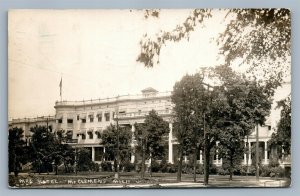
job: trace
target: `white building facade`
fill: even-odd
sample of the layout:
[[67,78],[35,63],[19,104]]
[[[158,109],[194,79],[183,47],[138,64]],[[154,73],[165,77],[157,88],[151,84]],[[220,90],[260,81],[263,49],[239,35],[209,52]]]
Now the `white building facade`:
[[[19,127],[25,130],[25,139],[30,142],[31,133],[29,131],[32,126],[39,125],[48,125],[49,129],[54,131],[64,130],[67,136],[66,142],[75,147],[82,147],[90,149],[93,162],[101,162],[106,149],[101,143],[101,134],[105,128],[111,124],[115,124],[117,117],[119,126],[127,126],[131,128],[132,134],[135,130],[134,123],[143,123],[147,114],[154,109],[163,119],[169,123],[170,132],[169,132],[166,143],[168,144],[167,155],[166,157],[169,163],[173,163],[177,158],[177,143],[173,133],[172,114],[171,92],[161,93],[150,87],[142,90],[142,94],[121,96],[104,99],[98,99],[83,101],[57,101],[54,107],[56,112],[55,116],[43,117],[32,119],[14,119],[9,123],[9,127]],[[277,113],[272,112],[264,126],[259,126],[259,144],[260,148],[263,152],[262,164],[269,164],[270,150],[268,147],[268,141],[271,137],[272,133],[276,130],[276,126],[279,119],[277,110]],[[256,145],[256,139],[255,130],[253,133],[245,139],[245,144],[249,151],[248,155],[244,154],[244,160],[242,164],[252,164],[251,149]],[[281,88],[284,90],[278,94],[281,99],[290,92],[290,88]],[[216,165],[220,166],[222,163],[222,159],[216,155],[213,162]],[[202,151],[199,151],[198,162],[203,163]],[[134,163],[136,158],[135,154],[131,153],[131,162]],[[134,148],[136,142],[133,137],[132,147]],[[275,111],[275,102],[271,108]],[[272,119],[277,119],[277,122],[272,121]],[[188,161],[186,156],[184,161]]]

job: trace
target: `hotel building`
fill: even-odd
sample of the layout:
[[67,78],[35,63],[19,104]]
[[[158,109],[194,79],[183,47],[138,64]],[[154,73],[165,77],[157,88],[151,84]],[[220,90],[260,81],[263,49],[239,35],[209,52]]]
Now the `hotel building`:
[[[9,127],[19,127],[25,130],[24,139],[29,143],[31,138],[30,128],[36,125],[47,125],[50,131],[64,130],[67,136],[66,142],[74,147],[82,147],[90,149],[93,162],[101,162],[105,149],[101,142],[101,133],[109,124],[115,124],[117,117],[119,126],[125,126],[130,127],[131,131],[135,132],[134,123],[143,123],[147,114],[153,109],[166,121],[169,123],[170,130],[166,138],[168,146],[167,153],[167,159],[169,163],[173,163],[177,158],[177,141],[173,134],[172,113],[171,92],[159,92],[152,88],[147,88],[142,90],[142,94],[121,96],[111,98],[80,101],[56,101],[54,108],[56,112],[55,116],[41,117],[26,119],[14,119],[9,122]],[[280,117],[280,111],[275,111],[275,102],[272,107],[272,111],[270,116],[264,126],[259,126],[259,144],[260,148],[263,152],[262,164],[268,164],[271,151],[268,147],[268,141],[275,130],[278,121]],[[255,146],[256,140],[255,131],[245,140],[245,145],[248,145],[249,149]],[[281,99],[290,93],[290,87],[288,88],[282,88],[279,93]],[[222,160],[217,154],[214,158],[213,163],[217,165],[222,165]],[[203,163],[202,151],[199,151],[198,162]],[[250,165],[252,161],[251,156],[251,149],[248,156],[248,164]],[[131,153],[131,160],[132,164],[135,160],[135,154]],[[247,164],[247,156],[245,153],[243,164]],[[132,147],[136,144],[133,138]],[[187,157],[185,157],[184,161],[187,161]]]

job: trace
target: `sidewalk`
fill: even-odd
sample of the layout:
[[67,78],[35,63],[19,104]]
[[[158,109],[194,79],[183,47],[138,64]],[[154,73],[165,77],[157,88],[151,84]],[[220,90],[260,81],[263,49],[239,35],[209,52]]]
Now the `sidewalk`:
[[111,176],[105,175],[57,175],[40,174],[42,175],[34,174],[29,174],[21,173],[16,182],[16,187],[25,188],[229,188],[238,187],[242,188],[253,187],[286,187],[290,186],[290,179],[280,179],[265,177],[260,177],[260,181],[256,181],[255,176],[234,176],[233,180],[229,181],[228,176],[223,176],[213,175],[209,177],[209,183],[206,187],[203,183],[203,178],[199,177],[197,178],[197,182],[195,183],[192,178],[188,178],[185,176],[182,180],[182,182],[176,182],[176,176],[171,176],[157,177],[141,179],[135,176],[123,176],[119,179],[115,179]]

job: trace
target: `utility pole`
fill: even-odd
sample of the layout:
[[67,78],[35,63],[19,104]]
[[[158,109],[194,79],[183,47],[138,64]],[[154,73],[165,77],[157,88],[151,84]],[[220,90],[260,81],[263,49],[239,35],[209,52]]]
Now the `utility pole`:
[[[208,139],[207,137],[206,122],[206,115],[204,111],[203,117],[204,137],[204,151],[203,149],[204,155],[204,185],[208,185],[209,177],[209,156],[210,156]],[[201,83],[204,85],[208,87],[208,89],[207,90],[209,95],[209,91],[210,85],[205,83]],[[210,103],[208,105],[208,110],[210,106],[211,108],[211,99],[212,99],[210,95],[209,96]]]
[[48,116],[46,121],[47,127],[47,132],[49,132],[48,120]]
[[117,179],[119,178],[119,174],[120,158],[120,154],[119,150],[120,152],[119,143],[119,130],[118,117],[118,113],[119,111],[118,106],[119,108],[118,104],[118,100],[119,96],[117,96],[116,102],[117,106],[116,111],[116,118],[117,134],[117,161],[116,159],[117,167],[117,172],[115,174],[115,178]]
[[246,171],[246,175],[248,178],[249,168],[249,157],[250,151],[249,144],[248,135],[247,135],[246,150],[246,166],[247,170]]
[[209,174],[208,167],[209,167],[207,158],[207,154],[209,154],[207,144],[208,146],[207,141],[206,125],[205,123],[206,121],[205,113],[204,111],[203,117],[204,123],[203,121],[204,125],[203,123],[204,129],[204,144],[203,148],[204,156],[204,185],[207,185],[208,183],[208,172]]
[[75,143],[75,162],[74,160],[75,166],[75,170],[74,168],[75,172],[75,175],[77,175],[77,152],[78,154],[77,150],[77,146]]
[[259,181],[259,137],[258,126],[258,122],[256,125],[256,181]]

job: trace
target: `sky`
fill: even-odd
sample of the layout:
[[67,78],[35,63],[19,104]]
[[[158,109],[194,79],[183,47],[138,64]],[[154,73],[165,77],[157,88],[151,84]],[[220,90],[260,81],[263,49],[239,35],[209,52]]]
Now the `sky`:
[[180,80],[185,73],[194,73],[202,66],[213,66],[222,62],[222,58],[218,57],[218,45],[213,41],[225,28],[224,11],[213,10],[213,17],[206,21],[203,27],[199,27],[190,34],[190,41],[185,40],[177,43],[169,43],[161,49],[160,64],[151,68],[145,68],[143,64],[136,61],[140,50],[139,42],[144,34],[153,36],[161,30],[171,30],[186,19],[192,10],[161,10],[159,18],[154,17],[144,18],[144,10],[10,10],[9,15],[9,106],[9,119],[14,118],[32,117],[55,114],[54,106],[56,101],[60,99],[59,83],[62,77],[62,100],[83,100],[113,97],[118,95],[135,94],[140,94],[142,89],[152,87],[160,91],[171,91],[176,81]]
[[[191,74],[197,72],[199,68],[224,64],[224,57],[219,55],[219,47],[215,41],[220,33],[224,32],[226,25],[231,18],[225,18],[227,11],[216,9],[212,11],[212,17],[204,21],[203,26],[199,26],[191,33],[189,39],[174,43],[169,42],[161,48],[159,63],[152,68],[147,68],[141,63],[136,61],[140,52],[140,42],[144,34],[153,37],[161,31],[170,31],[183,22],[190,15],[193,10],[161,10],[158,17],[144,17],[145,10],[96,10],[33,10],[9,10],[8,31],[8,119],[17,118],[44,116],[55,114],[54,104],[59,100],[77,101],[113,97],[120,95],[135,94],[140,94],[142,89],[152,87],[161,92],[172,91],[175,82],[180,80],[187,73]],[[62,97],[60,97],[60,89],[59,84],[62,79]],[[241,66],[238,71],[243,71],[247,66]]]

